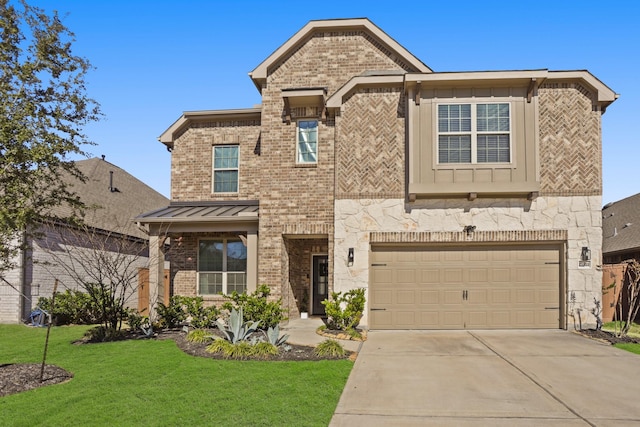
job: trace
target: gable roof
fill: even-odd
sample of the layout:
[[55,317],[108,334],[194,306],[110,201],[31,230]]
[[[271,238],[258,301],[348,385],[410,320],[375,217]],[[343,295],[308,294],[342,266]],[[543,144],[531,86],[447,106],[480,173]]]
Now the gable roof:
[[344,19],[314,20],[310,21],[263,61],[249,74],[259,91],[261,91],[262,83],[266,80],[269,68],[286,56],[297,49],[300,44],[304,43],[307,36],[315,32],[323,30],[362,30],[368,33],[389,50],[395,53],[408,64],[414,67],[414,72],[430,73],[432,70],[420,60],[382,30],[366,18],[356,18],[352,19]]
[[604,206],[602,210],[603,220],[602,219],[603,239],[603,254],[608,254],[640,248],[640,194],[636,194],[616,202],[610,203]]
[[[158,192],[116,165],[99,158],[91,158],[91,159],[76,161],[76,165],[86,178],[86,183],[69,177],[71,191],[75,192],[86,206],[94,208],[86,210],[85,223],[89,226],[104,230],[113,231],[124,234],[145,239],[149,236],[136,226],[132,219],[144,212],[160,208],[168,203],[168,199]],[[58,207],[53,213],[62,216],[71,214],[69,207]]]

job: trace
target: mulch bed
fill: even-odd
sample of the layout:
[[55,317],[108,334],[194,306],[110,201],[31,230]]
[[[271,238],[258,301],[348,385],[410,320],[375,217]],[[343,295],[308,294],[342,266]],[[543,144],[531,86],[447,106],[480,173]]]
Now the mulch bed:
[[589,338],[595,339],[601,341],[610,343],[611,345],[621,343],[633,343],[640,344],[640,338],[626,336],[622,337],[617,337],[612,333],[607,331],[591,329],[584,329],[586,330],[575,331],[578,333]]
[[[9,395],[45,386],[65,382],[73,378],[73,374],[55,365],[45,365],[43,381],[40,381],[41,364],[0,364],[0,397]],[[126,335],[124,339],[145,339],[174,340],[179,348],[189,355],[214,359],[225,359],[223,355],[206,352],[206,343],[194,343],[186,340],[186,333],[181,330],[162,330],[150,338],[143,337],[139,334],[133,333]],[[262,360],[279,361],[313,361],[335,359],[326,357],[318,357],[315,353],[313,347],[289,344],[290,350],[286,351],[281,348],[278,354]],[[73,343],[79,345],[92,344],[87,339],[82,339]],[[356,354],[346,350],[345,358],[354,358]],[[213,329],[211,333],[217,333]]]
[[48,385],[56,384],[69,381],[74,375],[61,368],[54,365],[45,365],[43,381],[40,380],[42,364],[2,364],[0,367],[0,397],[25,391]]
[[[157,335],[157,339],[171,339],[175,341],[177,346],[184,352],[191,355],[201,357],[217,359],[225,359],[224,355],[206,352],[207,343],[195,343],[187,341],[186,337],[186,333],[180,330],[166,330],[161,332]],[[337,358],[319,357],[315,354],[313,347],[289,344],[290,350],[286,351],[281,347],[278,354],[261,360],[280,361],[306,361],[333,360]],[[353,352],[346,351],[345,357],[340,358],[342,359],[349,358],[354,356]],[[217,330],[211,330],[210,333],[219,335]]]

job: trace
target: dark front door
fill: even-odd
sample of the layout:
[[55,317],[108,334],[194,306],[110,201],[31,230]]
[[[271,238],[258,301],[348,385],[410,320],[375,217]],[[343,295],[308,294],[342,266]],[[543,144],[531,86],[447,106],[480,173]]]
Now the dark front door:
[[328,298],[328,255],[313,255],[313,264],[312,301],[313,305],[312,310],[312,314],[317,315],[325,315],[325,307],[321,302]]

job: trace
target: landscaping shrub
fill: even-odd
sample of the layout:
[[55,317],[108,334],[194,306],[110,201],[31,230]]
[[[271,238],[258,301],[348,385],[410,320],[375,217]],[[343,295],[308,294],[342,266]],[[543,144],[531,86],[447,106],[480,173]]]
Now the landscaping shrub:
[[215,306],[205,307],[203,298],[199,296],[197,297],[181,297],[181,302],[190,325],[194,328],[200,329],[212,327],[219,315],[219,311]]
[[125,334],[123,331],[105,327],[104,325],[100,325],[90,329],[85,332],[84,336],[90,341],[100,342],[117,341],[125,338]]
[[159,317],[158,321],[161,327],[166,328],[174,328],[182,324],[185,320],[187,316],[182,303],[182,297],[177,295],[171,297],[168,305],[161,303],[158,304],[157,311]]
[[357,327],[362,317],[365,305],[365,291],[363,287],[344,292],[344,296],[341,292],[332,292],[331,296],[331,300],[325,300],[321,303],[325,306],[325,310],[327,317],[327,328],[334,330],[346,330],[353,329]]
[[328,339],[318,344],[314,351],[318,357],[335,357],[333,358],[343,357],[345,354],[345,349],[337,340]]
[[212,335],[207,331],[203,329],[194,329],[187,334],[187,341],[198,343],[207,343],[213,339]]
[[92,324],[97,323],[96,314],[96,309],[89,294],[74,290],[67,289],[64,293],[56,292],[55,306],[52,313],[51,306],[52,298],[40,297],[37,303],[37,306],[51,314],[53,323],[57,325],[82,324]]
[[285,319],[285,311],[283,307],[281,298],[275,301],[268,301],[268,297],[270,293],[270,288],[266,285],[261,285],[256,291],[250,294],[240,294],[234,291],[231,295],[224,296],[232,301],[225,302],[222,306],[223,309],[230,311],[234,308],[238,309],[242,308],[245,321],[256,321],[260,322],[260,329],[266,329],[276,326]]
[[188,321],[189,325],[197,329],[207,328],[213,326],[219,315],[219,311],[215,306],[207,307],[204,306],[204,301],[202,297],[190,297],[175,295],[170,298],[169,305],[159,303],[157,311],[158,313],[160,326],[166,328],[174,328]]

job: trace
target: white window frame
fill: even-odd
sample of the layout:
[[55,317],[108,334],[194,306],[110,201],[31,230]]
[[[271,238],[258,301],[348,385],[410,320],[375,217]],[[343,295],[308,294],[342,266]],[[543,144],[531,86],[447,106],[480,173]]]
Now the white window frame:
[[[435,103],[434,114],[435,144],[435,155],[436,165],[445,167],[455,165],[491,166],[494,165],[501,166],[513,164],[514,155],[513,151],[514,147],[513,136],[514,132],[513,125],[513,114],[514,110],[513,105],[510,101],[497,99],[475,99],[471,100],[456,100],[456,102],[441,102]],[[507,104],[509,109],[509,131],[477,131],[477,109],[478,105],[490,105],[493,104]],[[509,160],[504,162],[478,162],[477,158],[478,148],[478,135],[507,135],[509,139]],[[441,132],[439,128],[439,112],[440,106],[449,106],[452,105],[470,105],[471,119],[471,131]],[[462,135],[469,135],[471,140],[471,162],[441,162],[439,143],[441,135],[447,136]]]
[[[240,148],[238,144],[227,144],[223,145],[212,145],[212,185],[211,190],[213,194],[236,194],[239,192],[240,176]],[[230,148],[234,146],[237,150],[237,163],[236,167],[232,167],[216,168],[216,158],[215,154],[216,148]],[[216,172],[223,172],[225,171],[235,171],[237,174],[236,187],[236,191],[216,191],[216,187],[215,176]]]
[[[221,293],[226,295],[230,293],[228,290],[228,278],[229,274],[244,274],[244,293],[247,293],[248,287],[247,279],[248,253],[245,263],[245,267],[244,271],[228,271],[228,242],[242,242],[242,240],[238,238],[220,237],[207,237],[205,238],[198,239],[197,250],[198,255],[196,264],[197,286],[197,294],[200,296],[206,296],[219,295],[219,293],[202,293],[200,285],[201,274],[213,273],[214,274],[222,274],[222,286]],[[220,271],[200,270],[200,245],[202,241],[217,242],[221,242],[223,246],[222,263],[222,270]]]
[[[318,163],[319,147],[319,121],[316,119],[300,119],[296,121],[296,164],[303,165],[315,165]],[[302,154],[300,150],[300,146],[303,141],[300,140],[300,122],[315,122],[315,133],[316,137],[315,146],[315,160],[311,161],[306,161],[302,158]]]

